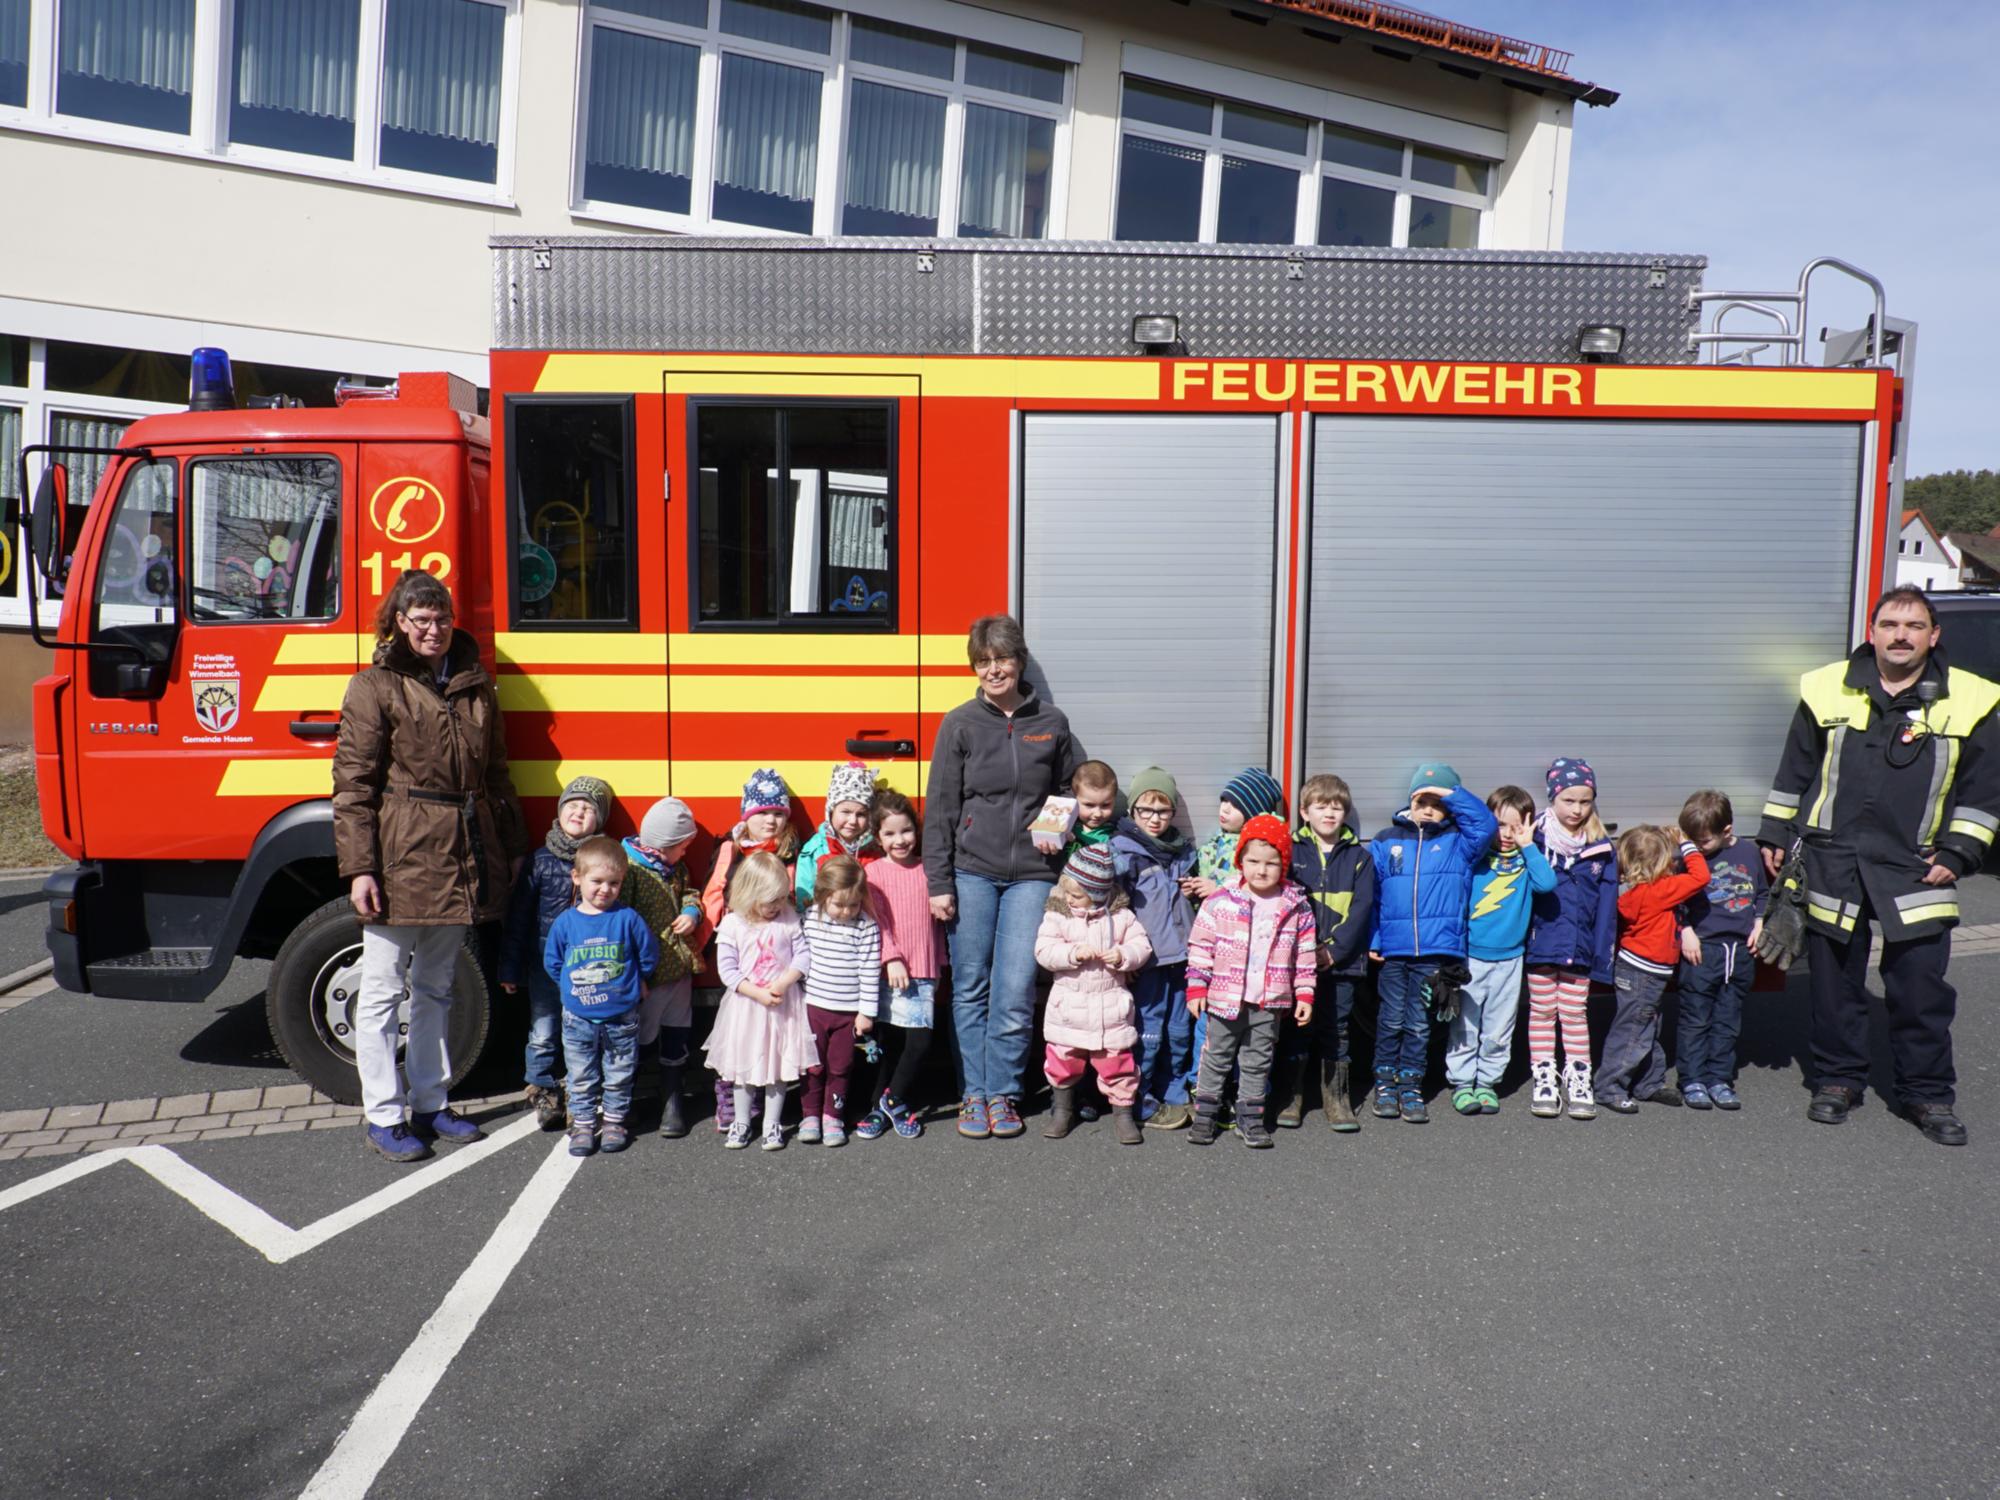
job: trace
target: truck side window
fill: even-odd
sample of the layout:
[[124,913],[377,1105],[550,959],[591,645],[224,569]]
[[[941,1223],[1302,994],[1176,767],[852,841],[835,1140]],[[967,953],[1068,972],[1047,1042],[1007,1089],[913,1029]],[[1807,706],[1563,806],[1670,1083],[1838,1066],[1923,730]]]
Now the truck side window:
[[508,472],[513,622],[517,625],[636,625],[633,534],[632,406],[624,399],[558,400],[523,399],[508,402],[506,444]]
[[[177,622],[176,517],[177,464],[171,459],[133,461],[126,467],[99,550],[92,623],[92,640],[137,646],[148,661],[163,662],[170,656]],[[114,693],[118,662],[134,659],[127,653],[91,653],[89,670],[92,692],[104,697]]]
[[331,619],[339,614],[341,476],[338,461],[322,456],[273,456],[197,461],[190,465],[192,573],[191,618],[204,623]]
[[696,404],[691,465],[697,476],[694,551],[696,625],[758,624],[825,629],[895,628],[895,497],[892,470],[893,408],[885,404],[857,405],[815,402],[781,407],[704,401]]

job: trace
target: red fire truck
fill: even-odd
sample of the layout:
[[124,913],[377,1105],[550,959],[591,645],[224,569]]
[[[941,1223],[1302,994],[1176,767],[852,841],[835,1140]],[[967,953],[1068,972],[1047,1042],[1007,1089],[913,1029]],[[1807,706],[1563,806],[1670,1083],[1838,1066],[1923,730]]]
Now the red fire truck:
[[[331,408],[234,409],[199,359],[195,410],[139,420],[107,454],[41,449],[29,550],[61,606],[55,671],[35,688],[38,789],[47,833],[77,863],[48,882],[50,949],[67,990],[125,997],[202,998],[240,956],[268,958],[271,1029],[298,1073],[336,1098],[356,1097],[350,1036],[359,938],[331,857],[330,763],[345,680],[369,660],[373,611],[401,569],[429,569],[454,588],[463,624],[491,646],[517,788],[538,820],[566,778],[586,769],[612,782],[626,825],[662,794],[688,799],[711,836],[726,834],[747,772],[775,764],[794,788],[802,827],[817,817],[829,764],[858,755],[916,794],[939,717],[970,694],[963,633],[975,615],[1011,610],[1027,627],[1038,686],[1065,708],[1087,748],[1127,774],[1153,762],[1176,771],[1197,831],[1238,767],[1267,764],[1289,789],[1320,769],[1347,776],[1367,818],[1386,817],[1418,758],[1449,757],[1474,786],[1536,780],[1551,755],[1588,754],[1614,818],[1665,818],[1702,784],[1756,806],[1803,668],[1843,652],[1884,570],[1910,327],[1876,316],[1823,367],[1806,365],[1806,281],[1757,305],[1778,324],[1779,365],[1702,363],[1749,336],[1703,329],[1699,257],[984,242],[603,239],[495,240],[490,419],[464,382],[419,373]],[[488,1031],[487,986],[468,946],[451,1054],[468,1067]],[[67,463],[103,467],[88,503],[67,503]]]

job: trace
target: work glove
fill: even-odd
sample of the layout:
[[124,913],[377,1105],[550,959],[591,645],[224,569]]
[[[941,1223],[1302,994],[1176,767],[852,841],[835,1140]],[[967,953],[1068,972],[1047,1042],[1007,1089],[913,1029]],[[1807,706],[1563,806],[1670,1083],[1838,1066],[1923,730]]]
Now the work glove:
[[1753,951],[1756,958],[1781,970],[1788,970],[1804,951],[1806,935],[1806,879],[1802,842],[1795,842],[1777,878],[1767,893],[1762,916],[1762,927]]
[[1471,978],[1468,966],[1456,961],[1446,961],[1424,981],[1424,1000],[1437,1022],[1448,1024],[1456,1019],[1460,1009],[1460,990]]

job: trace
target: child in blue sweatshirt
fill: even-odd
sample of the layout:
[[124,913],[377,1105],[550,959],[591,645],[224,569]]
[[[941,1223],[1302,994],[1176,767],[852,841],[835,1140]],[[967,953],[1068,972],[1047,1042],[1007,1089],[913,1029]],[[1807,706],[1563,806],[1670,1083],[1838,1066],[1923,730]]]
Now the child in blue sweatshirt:
[[1372,950],[1383,958],[1377,981],[1379,1009],[1375,1063],[1377,1117],[1421,1123],[1428,1119],[1422,1089],[1430,1030],[1429,985],[1442,963],[1466,957],[1469,903],[1474,866],[1492,843],[1497,823],[1487,807],[1463,788],[1457,774],[1448,764],[1429,763],[1419,766],[1411,781],[1409,806],[1370,845],[1378,893]]
[[1496,1087],[1509,1061],[1523,978],[1526,939],[1531,910],[1531,894],[1554,890],[1555,872],[1534,841],[1535,801],[1526,790],[1509,784],[1494,791],[1486,800],[1497,821],[1497,847],[1474,867],[1468,923],[1467,962],[1470,977],[1461,989],[1458,1014],[1452,1023],[1445,1068],[1454,1108],[1461,1114],[1498,1113]]

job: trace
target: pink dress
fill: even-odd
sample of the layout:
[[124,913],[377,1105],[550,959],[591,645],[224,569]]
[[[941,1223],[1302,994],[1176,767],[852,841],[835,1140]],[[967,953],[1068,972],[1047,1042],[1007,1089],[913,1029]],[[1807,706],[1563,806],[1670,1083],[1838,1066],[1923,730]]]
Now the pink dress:
[[799,916],[787,905],[775,921],[755,924],[732,912],[725,916],[716,934],[717,970],[726,988],[704,1051],[709,1066],[722,1080],[756,1089],[796,1081],[819,1061],[807,1017],[802,985],[794,984],[785,993],[782,1005],[770,1008],[739,992],[738,985],[745,981],[766,985],[787,969],[809,970],[810,957]]

